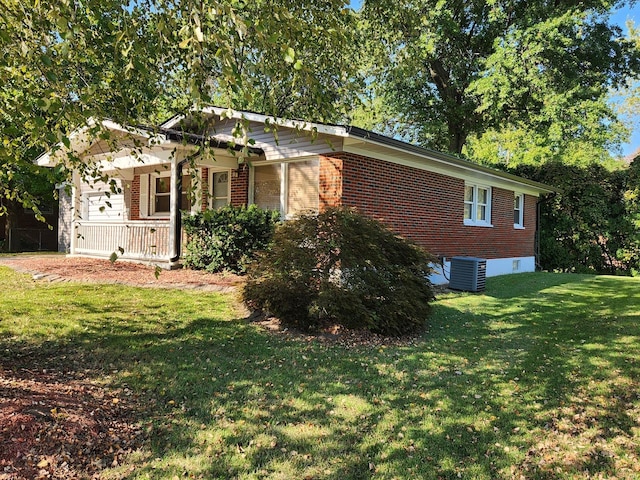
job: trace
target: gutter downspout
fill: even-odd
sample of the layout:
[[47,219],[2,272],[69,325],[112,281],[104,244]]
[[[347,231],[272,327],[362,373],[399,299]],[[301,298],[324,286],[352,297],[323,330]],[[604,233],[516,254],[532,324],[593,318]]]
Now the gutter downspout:
[[173,267],[180,258],[181,250],[181,239],[182,235],[181,226],[182,224],[181,219],[183,166],[189,160],[185,159],[176,164],[172,162],[171,169],[171,195],[170,224],[174,227],[170,230],[173,234],[171,239],[171,256],[169,260],[170,264],[169,268]]

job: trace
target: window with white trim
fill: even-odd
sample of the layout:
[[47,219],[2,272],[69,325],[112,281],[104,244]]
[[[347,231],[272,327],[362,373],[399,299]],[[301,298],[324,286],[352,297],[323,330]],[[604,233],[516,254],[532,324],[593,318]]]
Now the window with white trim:
[[491,226],[491,187],[472,184],[466,184],[464,192],[464,224],[478,226]]
[[230,173],[229,169],[224,171],[210,171],[209,185],[210,185],[209,207],[213,209],[217,209],[226,205],[229,204],[230,194]]
[[285,216],[291,216],[304,211],[318,211],[319,205],[319,161],[317,158],[309,160],[265,165],[257,165],[253,167],[253,184],[251,201],[260,207],[278,210]]
[[514,228],[520,229],[524,228],[524,194],[514,193]]
[[253,169],[253,197],[252,202],[261,208],[281,211],[281,189],[282,179],[280,174],[281,170],[281,164],[255,166]]
[[152,215],[169,215],[170,209],[170,196],[171,188],[169,175],[151,175],[151,194],[150,211]]
[[[171,201],[171,181],[170,172],[163,172],[149,175],[150,181],[150,187],[149,214],[155,216],[168,217],[170,213]],[[191,210],[191,205],[189,193],[191,186],[191,175],[182,175],[181,210]]]

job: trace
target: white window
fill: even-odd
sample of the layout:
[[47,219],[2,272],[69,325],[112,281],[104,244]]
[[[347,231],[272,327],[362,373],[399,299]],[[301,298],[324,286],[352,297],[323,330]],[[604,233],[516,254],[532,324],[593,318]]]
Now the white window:
[[171,188],[170,179],[170,175],[166,174],[157,174],[155,175],[151,175],[151,194],[150,211],[152,215],[159,215],[168,216],[170,211],[170,194]]
[[286,215],[294,215],[306,211],[312,211],[317,212],[319,208],[319,162],[316,160],[286,164],[287,180]]
[[251,201],[260,207],[278,210],[285,216],[291,216],[304,211],[318,211],[319,205],[319,163],[318,159],[304,161],[266,165],[254,166],[253,171],[253,184]]
[[464,194],[464,225],[487,226],[491,226],[491,188],[486,186],[466,184]]
[[[153,216],[168,217],[170,213],[171,199],[171,183],[170,172],[163,172],[149,175],[149,189],[150,195],[148,208],[149,214]],[[189,192],[191,187],[191,175],[184,174],[182,177],[181,210],[191,210],[191,201]],[[145,199],[141,198],[141,203]]]
[[514,228],[519,229],[524,229],[524,195],[522,194],[515,193],[514,198]]
[[230,196],[230,171],[218,171],[216,172],[210,171],[210,177],[209,181],[210,189],[210,196],[209,207],[213,209],[217,209],[226,205],[229,204]]
[[281,170],[281,164],[272,164],[270,165],[257,166],[252,170],[254,171],[253,192],[253,197],[252,201],[261,208],[270,209],[281,211],[281,193],[282,179],[280,174]]

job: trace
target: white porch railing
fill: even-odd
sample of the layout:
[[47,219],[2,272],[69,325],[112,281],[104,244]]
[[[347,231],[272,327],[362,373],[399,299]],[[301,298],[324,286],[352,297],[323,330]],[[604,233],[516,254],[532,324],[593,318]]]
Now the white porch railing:
[[108,257],[115,252],[120,258],[148,261],[158,261],[165,262],[169,261],[170,251],[170,226],[168,221],[138,221],[116,222],[85,222],[81,221],[76,224],[75,234],[76,238],[75,250],[71,253]]

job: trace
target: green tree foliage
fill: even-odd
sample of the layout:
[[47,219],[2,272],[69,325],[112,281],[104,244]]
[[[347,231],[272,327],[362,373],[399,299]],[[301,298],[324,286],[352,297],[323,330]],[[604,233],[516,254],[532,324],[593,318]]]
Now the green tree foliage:
[[221,101],[236,108],[245,108],[289,118],[294,117],[333,120],[344,112],[344,102],[352,93],[351,84],[354,80],[354,67],[347,53],[355,47],[354,16],[344,0],[314,0],[301,3],[267,0],[258,0],[249,2],[230,0],[220,2],[206,1],[181,0],[173,2],[155,2],[157,27],[164,40],[163,48],[171,61],[170,65],[189,96],[190,102],[208,104]]
[[[74,127],[84,125],[90,117],[110,118],[127,123],[151,110],[160,91],[155,57],[159,57],[159,50],[145,40],[154,38],[140,8],[125,9],[120,2],[100,1],[78,3],[65,1],[23,1],[5,0],[0,11],[0,79],[0,133],[1,137],[0,162],[3,178],[0,187],[2,196],[23,201],[27,206],[35,197],[19,183],[6,181],[15,172],[26,167],[36,156],[59,142],[69,146],[69,134]],[[133,48],[135,42],[144,38],[145,52],[139,47]]]
[[640,275],[640,153],[632,162],[626,172],[626,187],[623,194],[625,206],[624,221],[628,223],[629,230],[628,241],[619,253],[620,260],[628,265],[631,271],[635,276]]
[[[0,7],[0,131],[1,138],[0,163],[1,170],[11,172],[17,164],[32,160],[31,156],[59,145],[69,147],[71,132],[78,127],[91,126],[91,135],[107,136],[100,128],[100,119],[112,119],[123,125],[134,125],[156,119],[163,112],[176,107],[188,108],[223,102],[223,106],[259,108],[262,112],[284,115],[309,114],[318,120],[334,118],[342,111],[339,102],[354,77],[352,64],[341,54],[353,45],[351,34],[352,13],[343,0],[315,0],[296,7],[290,2],[267,0],[244,1],[146,0],[125,1],[119,0],[1,0]],[[24,198],[24,194],[0,178],[1,195]],[[81,162],[70,154],[67,162],[77,168]]]
[[637,201],[640,190],[637,165],[625,170],[608,170],[600,165],[592,164],[587,166],[567,165],[555,161],[538,166],[521,165],[514,173],[558,187],[560,192],[540,204],[540,261],[544,269],[553,270],[621,274],[631,274],[638,270],[640,262],[640,232],[639,228],[640,205]]
[[616,136],[617,120],[606,100],[607,90],[623,85],[640,71],[640,60],[635,43],[622,37],[621,29],[608,23],[608,15],[615,3],[608,0],[571,1],[565,0],[550,2],[523,0],[492,1],[420,0],[399,3],[391,0],[366,0],[362,12],[365,32],[378,53],[371,75],[371,86],[398,112],[396,133],[426,146],[460,154],[470,135],[481,136],[489,127],[500,131],[507,125],[540,135],[556,145],[577,138],[594,145],[605,147]]
[[610,141],[603,137],[601,143],[593,143],[584,139],[551,140],[547,134],[528,129],[513,127],[506,127],[501,130],[489,129],[480,136],[471,135],[468,139],[462,153],[468,158],[478,163],[496,167],[515,167],[519,165],[539,165],[549,162],[558,162],[568,165],[580,165],[599,164],[611,169],[621,168],[621,164],[613,155],[611,150],[618,141],[625,136],[625,131],[620,124],[608,126],[606,135],[611,135]]
[[318,328],[330,321],[352,328],[364,329],[391,335],[400,335],[418,330],[425,325],[433,292],[427,276],[431,271],[429,265],[434,259],[424,251],[396,235],[378,222],[348,209],[329,209],[321,214],[307,214],[278,226],[271,249],[265,253],[250,271],[243,293],[244,300],[250,307],[268,311],[277,316],[286,324],[304,328]]
[[[640,112],[640,78],[635,80],[626,85],[620,90],[613,92],[613,102],[616,107],[617,113],[628,127],[632,130],[636,130],[640,129],[640,117],[637,112]],[[635,25],[632,21],[627,21],[628,38],[635,43],[637,50],[640,50],[640,26]]]
[[240,207],[226,206],[216,210],[209,210],[195,214],[184,214],[183,219],[183,226],[188,238],[184,256],[184,267],[212,272],[229,271],[235,273],[244,273],[248,265],[254,258],[257,251],[266,249],[271,241],[275,226],[280,216],[279,212],[260,209],[255,204],[248,207]]

